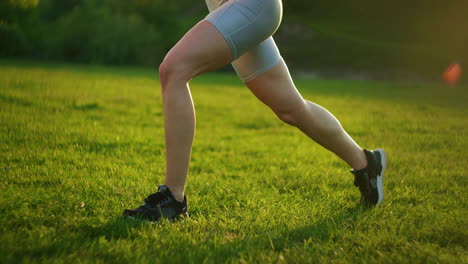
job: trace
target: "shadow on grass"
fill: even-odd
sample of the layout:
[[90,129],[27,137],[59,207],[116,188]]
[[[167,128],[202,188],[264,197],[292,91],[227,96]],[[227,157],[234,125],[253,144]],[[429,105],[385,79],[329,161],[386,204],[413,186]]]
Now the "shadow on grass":
[[39,259],[45,260],[59,258],[62,260],[58,263],[67,262],[75,263],[77,261],[71,261],[69,256],[72,255],[74,259],[78,254],[80,258],[89,259],[92,264],[99,259],[105,260],[110,263],[122,263],[121,255],[106,251],[96,251],[96,244],[98,248],[101,239],[111,240],[126,239],[137,239],[139,232],[132,232],[133,228],[138,229],[146,223],[125,220],[123,217],[117,217],[109,220],[105,225],[96,226],[87,224],[82,226],[74,232],[63,233],[64,235],[46,242],[39,243],[33,247],[26,247],[19,250],[15,249],[10,252],[6,255],[0,256],[0,263],[17,263],[30,262],[35,263]]
[[[229,259],[237,259],[240,253],[254,254],[263,250],[267,250],[280,253],[289,248],[299,247],[307,241],[314,243],[324,243],[335,238],[335,234],[346,228],[352,228],[357,222],[360,217],[365,216],[366,208],[356,207],[336,213],[335,217],[324,218],[313,224],[306,224],[300,227],[273,234],[267,229],[260,230],[257,234],[251,234],[246,238],[221,241],[209,238],[199,243],[194,244],[185,238],[169,243],[176,247],[179,253],[175,257],[172,250],[152,252],[150,248],[148,253],[160,260],[184,260],[197,263],[209,260],[208,262],[224,262]],[[14,251],[2,258],[8,263],[20,260],[31,260],[41,258],[50,258],[55,257],[66,258],[70,254],[80,253],[85,259],[88,257],[93,260],[100,259],[112,262],[120,262],[126,254],[119,252],[110,252],[105,250],[95,253],[102,239],[109,241],[126,240],[136,248],[140,237],[140,230],[153,224],[126,219],[120,216],[110,219],[102,225],[84,225],[70,235],[54,241],[32,248]],[[190,234],[197,237],[197,234]]]
[[[300,247],[305,243],[325,243],[336,238],[335,234],[339,234],[344,229],[350,229],[352,230],[361,217],[365,216],[370,210],[361,206],[358,206],[338,212],[335,216],[321,219],[312,224],[306,224],[294,229],[289,229],[279,233],[272,232],[268,229],[261,230],[256,234],[251,234],[246,238],[230,240],[226,239],[221,242],[218,240],[210,238],[202,242],[195,245],[190,243],[184,244],[183,239],[179,242],[180,249],[183,249],[190,259],[202,261],[208,257],[214,260],[225,260],[231,257],[236,258],[240,252],[250,252],[253,250],[271,250],[275,252],[281,252],[289,248]],[[89,239],[97,239],[104,237],[109,240],[126,239],[138,239],[139,233],[134,230],[149,225],[147,223],[129,220],[119,217],[108,221],[105,225],[97,227],[86,226],[82,230],[84,236]]]
[[73,101],[71,105],[71,108],[75,110],[87,111],[94,110],[101,108],[101,106],[97,103],[95,102],[81,103],[74,101]]
[[25,107],[29,106],[33,106],[33,103],[29,101],[19,97],[13,96],[4,95],[0,94],[0,102],[2,102],[2,104],[8,104],[20,106],[25,106]]
[[[235,240],[221,246],[214,246],[210,255],[219,256],[225,256],[236,252],[247,251],[254,249],[268,249],[277,252],[281,252],[286,249],[301,245],[308,241],[314,243],[324,243],[334,239],[336,234],[340,233],[344,229],[353,229],[360,217],[364,216],[371,209],[359,206],[357,206],[340,212],[335,216],[322,219],[313,224],[306,224],[295,229],[291,229],[272,236],[267,230],[258,234],[253,238]],[[203,246],[198,249],[198,254],[203,254]]]
[[[185,256],[182,258],[195,262],[202,262],[208,260],[216,262],[223,262],[229,259],[237,259],[240,254],[254,254],[259,250],[273,251],[278,253],[293,248],[300,248],[307,243],[313,243],[324,244],[337,238],[337,235],[346,229],[353,229],[361,217],[365,217],[369,210],[359,206],[355,207],[339,211],[334,216],[321,219],[312,224],[305,224],[297,228],[289,229],[279,232],[275,232],[267,228],[263,228],[254,234],[248,234],[246,237],[234,239],[228,239],[229,234],[226,230],[226,238],[221,240],[208,236],[203,236],[207,239],[195,243],[188,237],[193,236],[197,236],[200,234],[193,234],[178,236],[179,239],[168,242],[180,251],[180,256]],[[116,217],[108,220],[105,224],[96,226],[90,225],[81,226],[79,233],[82,241],[87,241],[87,243],[93,243],[102,239],[109,241],[127,240],[131,243],[135,243],[140,240],[141,230],[146,229],[149,225],[153,225],[156,230],[159,224],[154,224],[136,221],[120,217]],[[170,249],[169,251],[160,251],[151,253],[163,260],[168,259],[173,259],[173,253]],[[167,236],[168,229],[164,228],[161,236]],[[191,229],[181,228],[187,232]],[[191,225],[189,221],[187,224]]]
[[132,229],[146,226],[152,224],[144,222],[135,220],[127,219],[123,217],[116,217],[111,219],[104,224],[99,226],[83,226],[81,229],[83,235],[87,238],[96,239],[101,237],[105,237],[107,239],[118,239],[133,238],[135,232],[132,232]]
[[370,212],[371,209],[361,206],[357,206],[341,212],[333,217],[331,217],[319,220],[316,224],[306,225],[296,229],[290,230],[272,239],[275,251],[281,251],[287,247],[291,247],[295,244],[301,244],[308,240],[326,242],[334,238],[334,233],[339,233],[343,229],[352,229],[355,225],[360,217],[364,215],[366,212]]

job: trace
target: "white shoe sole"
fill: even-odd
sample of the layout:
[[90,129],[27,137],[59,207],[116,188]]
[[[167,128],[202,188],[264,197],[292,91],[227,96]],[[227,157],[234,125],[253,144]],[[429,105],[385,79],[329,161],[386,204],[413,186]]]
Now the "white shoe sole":
[[376,206],[380,205],[382,202],[384,197],[383,182],[384,175],[386,167],[387,159],[386,155],[383,149],[377,149],[376,152],[380,152],[379,153],[381,157],[381,164],[382,168],[379,174],[378,176],[377,174],[377,180],[378,200]]

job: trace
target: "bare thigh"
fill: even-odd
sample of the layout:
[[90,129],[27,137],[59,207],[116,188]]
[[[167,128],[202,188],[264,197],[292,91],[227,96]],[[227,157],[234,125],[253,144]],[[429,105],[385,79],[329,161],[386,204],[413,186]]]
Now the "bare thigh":
[[279,63],[264,73],[258,76],[254,79],[246,83],[247,86],[256,97],[272,109],[275,113],[290,113],[301,107],[306,103],[296,88],[293,82],[288,69],[284,61],[282,59]]
[[182,38],[167,54],[161,66],[165,72],[169,71],[170,75],[189,80],[192,78],[205,72],[214,70],[222,67],[228,64],[232,61],[231,48],[219,31],[208,21],[202,20],[186,33]]

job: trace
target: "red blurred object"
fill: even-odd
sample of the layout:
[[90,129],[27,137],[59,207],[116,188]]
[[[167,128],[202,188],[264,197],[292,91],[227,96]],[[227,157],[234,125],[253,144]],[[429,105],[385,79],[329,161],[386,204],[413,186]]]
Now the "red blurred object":
[[457,83],[461,75],[461,68],[459,64],[457,63],[453,63],[444,71],[443,76],[443,78],[446,83],[452,86],[455,86]]

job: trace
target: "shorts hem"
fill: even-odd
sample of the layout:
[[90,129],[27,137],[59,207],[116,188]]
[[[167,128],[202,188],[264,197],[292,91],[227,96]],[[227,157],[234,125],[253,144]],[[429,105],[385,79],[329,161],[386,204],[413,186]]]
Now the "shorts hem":
[[253,80],[254,79],[272,68],[284,59],[280,56],[279,56],[277,60],[274,61],[274,62],[267,65],[245,77],[243,77],[239,76],[242,82],[245,83],[246,83]]

